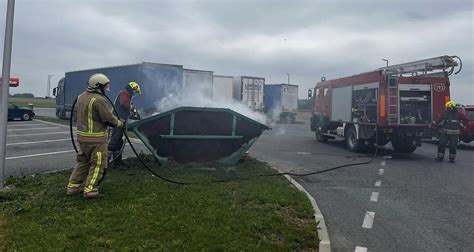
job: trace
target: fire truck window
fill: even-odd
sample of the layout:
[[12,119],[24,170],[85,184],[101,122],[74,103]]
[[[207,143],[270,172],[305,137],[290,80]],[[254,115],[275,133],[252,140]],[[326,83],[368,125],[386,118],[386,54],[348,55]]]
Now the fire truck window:
[[324,94],[324,96],[325,98],[328,92],[328,88],[324,88],[323,92]]

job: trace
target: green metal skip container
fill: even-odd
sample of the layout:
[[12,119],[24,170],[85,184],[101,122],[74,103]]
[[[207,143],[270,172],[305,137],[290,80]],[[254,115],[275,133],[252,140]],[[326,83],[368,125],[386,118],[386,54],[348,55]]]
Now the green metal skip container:
[[230,109],[224,108],[189,107],[180,107],[175,109],[138,121],[129,124],[128,129],[134,132],[153,154],[159,162],[166,165],[171,162],[176,162],[181,164],[190,163],[197,163],[214,162],[225,165],[234,165],[242,158],[252,145],[264,131],[269,129],[269,127],[234,111]]

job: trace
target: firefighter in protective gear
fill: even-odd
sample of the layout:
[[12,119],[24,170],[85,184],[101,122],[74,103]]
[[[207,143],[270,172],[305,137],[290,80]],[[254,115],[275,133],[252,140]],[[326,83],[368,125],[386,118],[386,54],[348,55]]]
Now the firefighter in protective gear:
[[[140,85],[136,82],[129,82],[119,93],[114,103],[114,105],[121,120],[125,122],[129,119],[138,120],[140,119],[137,109],[133,107],[132,98],[141,93]],[[113,129],[112,132],[111,137],[108,148],[111,153],[112,158],[116,163],[120,163],[122,158],[121,154],[121,150],[123,145],[123,131],[120,129]]]
[[446,146],[449,145],[449,159],[451,163],[454,163],[456,158],[457,146],[459,139],[460,129],[466,125],[467,125],[468,121],[464,114],[459,112],[456,107],[456,102],[450,101],[445,104],[446,110],[441,119],[437,122],[432,122],[439,128],[439,136],[438,151],[437,156],[435,160],[439,162],[443,162],[445,151]]
[[78,96],[77,101],[77,140],[79,144],[79,151],[77,155],[77,161],[69,180],[67,191],[68,195],[78,194],[82,191],[81,187],[83,186],[83,196],[86,198],[92,198],[97,196],[100,183],[104,177],[105,170],[107,167],[108,154],[107,149],[107,127],[112,127],[119,128],[123,127],[124,123],[115,117],[111,112],[104,94],[110,84],[110,80],[103,74],[94,74],[89,78],[87,90]]

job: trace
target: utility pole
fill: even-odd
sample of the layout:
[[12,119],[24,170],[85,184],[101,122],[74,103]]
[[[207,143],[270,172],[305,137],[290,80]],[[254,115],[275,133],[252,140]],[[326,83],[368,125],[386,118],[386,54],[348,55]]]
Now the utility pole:
[[52,75],[50,73],[48,76],[47,86],[47,90],[46,97],[48,98],[50,97],[50,93],[51,79]]
[[387,59],[383,59],[381,60],[386,61],[386,67],[388,67],[388,60]]
[[285,73],[288,75],[288,86],[290,83],[290,74],[289,73]]
[[10,74],[11,60],[12,42],[13,30],[14,12],[15,0],[8,0],[7,5],[6,21],[5,36],[3,58],[2,79],[0,91],[0,189],[3,189],[4,185],[5,169],[6,141],[7,125],[8,105],[9,85]]

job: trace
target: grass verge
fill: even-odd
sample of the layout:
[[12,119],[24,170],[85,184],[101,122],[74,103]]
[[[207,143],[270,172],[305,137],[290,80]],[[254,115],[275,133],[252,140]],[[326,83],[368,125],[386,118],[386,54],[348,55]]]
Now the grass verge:
[[272,177],[248,178],[252,175],[275,172],[264,163],[251,159],[232,168],[209,166],[176,166],[167,168],[153,167],[167,177],[196,184],[183,186],[167,183],[151,176],[138,165],[136,159],[127,159],[124,166],[110,169],[100,191],[106,195],[100,199],[85,200],[80,196],[65,196],[65,187],[70,172],[64,172],[31,176],[19,179],[8,179],[7,184],[11,189],[0,192],[0,250],[68,250],[72,251],[121,250],[284,250],[317,250],[318,244],[316,225],[311,204],[304,194],[293,187],[283,177]]
[[9,97],[8,101],[20,107],[27,107],[28,104],[34,104],[34,107],[43,108],[55,108],[56,106],[56,100],[54,99],[34,98],[25,98]]

